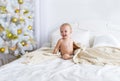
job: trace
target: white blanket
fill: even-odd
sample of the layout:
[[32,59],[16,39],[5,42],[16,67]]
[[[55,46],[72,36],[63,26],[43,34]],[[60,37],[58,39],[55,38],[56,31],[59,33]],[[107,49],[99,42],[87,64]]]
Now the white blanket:
[[98,47],[94,48],[86,48],[85,50],[79,49],[74,52],[76,53],[73,59],[74,62],[77,63],[86,63],[98,65],[103,65],[107,64],[116,65],[120,65],[120,49],[119,48],[107,47]]
[[47,47],[43,47],[45,48],[42,48],[38,50],[28,53],[27,53],[22,57],[25,57],[25,60],[21,63],[25,64],[29,64],[27,63],[34,64],[38,64],[45,61],[49,60],[53,60],[61,56],[60,55],[59,53],[57,54],[53,54],[52,51],[53,53],[53,49]]
[[[73,58],[73,62],[76,63],[83,63],[87,64],[85,63],[89,64],[102,65],[108,64],[111,65],[109,64],[114,65],[120,65],[120,49],[118,48],[108,47],[104,47],[88,48],[83,48],[82,46],[82,48],[75,50],[74,54],[75,54]],[[59,53],[57,54],[53,54],[52,51],[53,53],[53,49],[49,48],[42,48],[40,49],[30,53],[27,53],[23,56],[25,57],[25,61],[21,62],[25,64],[31,63],[29,64],[38,64],[45,61],[49,60],[53,60],[61,57]]]

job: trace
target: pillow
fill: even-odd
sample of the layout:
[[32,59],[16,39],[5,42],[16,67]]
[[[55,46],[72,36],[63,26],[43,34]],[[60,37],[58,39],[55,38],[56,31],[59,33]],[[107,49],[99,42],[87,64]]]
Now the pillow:
[[97,36],[95,37],[93,47],[98,47],[105,46],[116,47],[120,47],[120,43],[114,36],[110,35],[100,35],[102,36]]
[[89,43],[90,35],[89,31],[87,30],[81,29],[77,29],[79,30],[74,30],[72,33],[72,38],[76,43],[80,43],[86,46],[86,47],[90,47]]
[[[87,47],[89,47],[89,31],[87,30],[82,29],[78,28],[73,28],[72,26],[72,33],[71,37],[76,43],[80,43],[86,46]],[[53,32],[51,38],[51,47],[54,48],[56,46],[57,42],[61,37],[60,32],[58,29],[57,31]]]
[[104,35],[108,35],[108,32],[106,31],[102,31],[104,30],[100,31],[100,29],[98,33],[98,31],[94,31],[90,32],[90,47],[93,47],[95,37],[98,36]]

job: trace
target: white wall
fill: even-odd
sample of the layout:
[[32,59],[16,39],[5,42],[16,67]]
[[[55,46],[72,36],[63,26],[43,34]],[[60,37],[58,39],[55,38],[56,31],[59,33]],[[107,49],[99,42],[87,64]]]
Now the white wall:
[[49,41],[50,33],[55,29],[59,27],[59,25],[63,23],[64,22],[74,23],[75,22],[80,22],[81,24],[84,23],[89,22],[93,22],[98,21],[106,23],[120,24],[120,0],[41,0],[41,18],[40,16],[41,22],[41,26],[40,24],[41,30],[40,29],[41,35],[41,44],[42,44]]

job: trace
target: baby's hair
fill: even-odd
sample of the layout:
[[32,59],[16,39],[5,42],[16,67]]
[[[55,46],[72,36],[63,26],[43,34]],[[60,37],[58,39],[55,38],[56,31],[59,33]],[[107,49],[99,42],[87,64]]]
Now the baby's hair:
[[70,27],[70,30],[72,30],[72,28],[70,24],[68,23],[64,23],[59,27],[68,26]]

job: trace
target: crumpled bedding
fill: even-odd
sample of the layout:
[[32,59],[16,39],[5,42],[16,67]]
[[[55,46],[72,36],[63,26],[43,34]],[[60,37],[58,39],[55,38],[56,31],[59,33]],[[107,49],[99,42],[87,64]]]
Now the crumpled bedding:
[[[81,48],[74,51],[74,55],[75,54],[72,60],[73,60],[74,63],[82,63],[86,64],[101,65],[107,65],[105,64],[114,65],[120,65],[120,50],[119,48],[111,47],[101,47],[89,48],[85,48],[83,45]],[[27,53],[24,55],[25,59],[22,63],[25,64],[31,63],[32,64],[38,64],[45,61],[49,60],[53,60],[61,57],[60,53],[55,54],[51,53],[53,52],[53,49],[51,48],[45,47],[47,48],[42,48],[33,52]]]
[[114,65],[120,65],[120,49],[118,48],[113,47],[109,47],[105,46],[107,47],[102,47],[88,48],[84,49],[86,50],[78,49],[75,51],[75,55],[73,59],[74,62],[77,63],[84,63],[98,65],[103,65],[107,64]]
[[[57,52],[57,54],[53,54],[53,48],[47,47],[43,47],[39,49],[38,49],[35,51],[27,53],[23,56],[25,59],[22,63],[25,64],[38,64],[45,61],[49,60],[53,60],[59,58],[61,58],[60,52]],[[87,48],[85,46],[79,43],[78,43],[75,45],[82,48],[79,49],[84,50]],[[71,60],[72,60],[72,59],[71,58]]]
[[[85,46],[78,44],[77,44],[80,48],[74,51],[74,55],[75,54],[73,58],[73,62],[76,63],[83,63],[88,64],[99,65],[103,65],[107,64],[112,65],[120,65],[120,50],[119,48],[111,47],[104,46],[104,47],[87,48]],[[37,50],[29,53],[27,53],[24,55],[25,59],[22,63],[25,64],[31,63],[32,64],[38,64],[45,61],[49,60],[53,60],[57,58],[60,58],[61,57],[60,53],[55,54],[51,53],[53,52],[53,48],[48,47],[44,47],[42,48]]]
[[28,53],[26,53],[23,57],[26,59],[21,63],[25,64],[29,64],[27,63],[32,64],[38,64],[45,61],[49,60],[53,60],[57,58],[61,57],[59,53],[55,54],[51,53],[53,52],[53,49],[48,47],[44,47],[44,48],[39,49],[35,51]]

